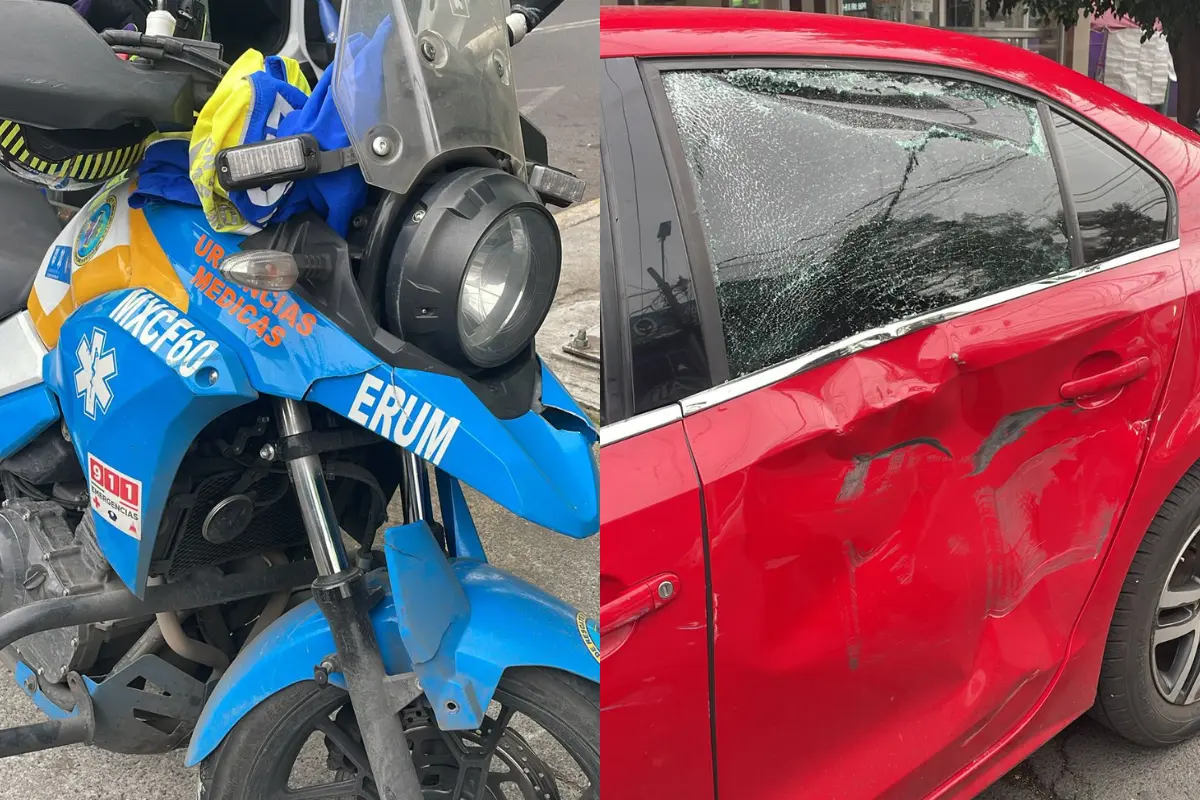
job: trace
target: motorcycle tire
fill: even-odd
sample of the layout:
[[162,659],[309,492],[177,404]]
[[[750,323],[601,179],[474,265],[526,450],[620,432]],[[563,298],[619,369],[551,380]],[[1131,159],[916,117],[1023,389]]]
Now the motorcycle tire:
[[[315,722],[342,707],[349,709],[345,691],[333,686],[322,687],[310,680],[285,688],[256,706],[237,723],[220,745],[200,766],[198,800],[257,800],[276,796],[284,789],[299,751],[315,731]],[[524,667],[506,670],[493,698],[533,721],[556,740],[557,746],[570,755],[592,785],[588,797],[599,798],[599,686],[576,676],[553,669]],[[279,785],[281,773],[284,786]]]

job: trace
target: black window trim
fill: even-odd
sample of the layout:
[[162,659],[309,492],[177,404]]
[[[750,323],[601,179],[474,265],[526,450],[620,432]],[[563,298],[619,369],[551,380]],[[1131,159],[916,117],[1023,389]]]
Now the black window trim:
[[680,171],[679,166],[685,164],[683,147],[658,74],[648,62],[639,59],[638,64],[666,165],[666,169],[676,201],[683,241],[690,265],[699,321],[709,362],[713,386],[727,383],[730,378],[727,347],[716,294],[714,274],[699,212],[698,195],[687,169]]
[[[723,347],[724,339],[708,250],[699,216],[696,190],[683,153],[683,148],[661,77],[663,72],[762,68],[852,70],[927,75],[983,85],[1036,102],[1066,208],[1074,209],[1073,198],[1067,207],[1065,195],[1071,192],[1053,127],[1045,125],[1045,117],[1051,109],[1109,144],[1151,175],[1165,192],[1168,202],[1167,232],[1164,242],[1097,263],[1082,265],[1082,243],[1075,214],[1069,214],[1069,238],[1072,255],[1072,270],[866,331],[738,378],[718,383],[713,369],[714,386],[679,401],[683,418],[690,415],[903,335],[1055,286],[1179,249],[1177,199],[1173,184],[1141,154],[1079,113],[1032,89],[971,70],[887,59],[823,58],[796,56],[700,56],[638,59],[678,203],[687,205],[680,209],[681,223],[697,289],[697,303],[702,322],[715,316]],[[720,361],[728,377],[728,355],[723,353]],[[701,272],[706,283],[703,297],[700,292]],[[706,341],[710,331],[704,326]],[[692,259],[693,251],[702,255]]]
[[[622,254],[622,228],[609,216],[616,213],[616,204],[609,186],[614,159],[602,159],[600,172],[602,200],[602,230],[607,226],[609,232],[608,245],[611,250],[611,273],[606,281],[606,271],[601,272],[602,342],[602,372],[608,385],[604,387],[602,416],[606,419],[623,420],[633,413],[633,382],[630,341],[620,320],[626,318],[627,294],[618,261]],[[603,107],[604,96],[601,92],[600,133],[601,152],[604,153],[610,133],[607,129],[611,121],[623,126],[624,119],[607,120]],[[617,141],[629,139],[628,129],[623,128],[613,133]],[[606,295],[611,296],[613,301],[608,307],[611,313],[604,313]],[[608,338],[609,327],[614,329],[615,336]],[[608,65],[602,62],[602,68]]]
[[1060,197],[1067,224],[1067,235],[1071,253],[1072,268],[1078,268],[1084,265],[1082,237],[1074,200],[1074,195],[1069,185],[1068,174],[1062,152],[1053,123],[1052,112],[1046,102],[1039,102],[1037,106],[1039,118],[1048,146],[1060,190]]
[[[602,446],[660,427],[682,418],[682,408],[678,400],[648,411],[635,414],[631,343],[623,322],[627,317],[626,290],[623,271],[617,260],[626,256],[623,228],[619,223],[618,193],[612,188],[614,160],[601,158],[602,232],[608,230],[607,246],[611,254],[610,269],[605,270],[602,263],[601,285],[602,327],[602,371],[605,383],[601,388],[605,424],[600,428],[600,442]],[[635,58],[602,59],[601,65],[603,81],[609,66],[628,71],[633,100],[650,112],[650,119],[659,137],[659,148],[647,148],[662,164],[665,171],[671,173],[661,143],[658,118],[650,107],[644,78]],[[600,137],[602,154],[614,143],[628,140],[629,134],[620,115],[606,115],[603,106],[605,94],[601,91]],[[697,250],[684,241],[690,279],[694,290],[697,273],[705,275],[711,280],[712,271],[707,265],[707,246],[699,251],[705,255],[704,269],[700,270],[692,259]],[[701,318],[701,332],[706,338],[705,348],[711,385],[719,385],[712,374],[712,353],[720,353],[721,364],[725,362],[723,337],[717,347],[707,341],[708,328]],[[676,203],[674,219],[679,225],[683,239],[685,226],[676,184],[669,187]],[[705,304],[697,298],[698,315]],[[710,309],[716,310],[715,289]],[[720,331],[719,313],[714,323]]]
[[[613,226],[609,213],[607,191],[607,181],[602,171],[600,183],[600,292],[601,314],[601,408],[602,426],[606,419],[625,419],[630,413],[626,389],[632,381],[629,359],[621,356],[629,352],[624,326],[620,324],[622,304],[616,276],[616,250],[612,240]],[[609,313],[603,313],[607,307]],[[606,357],[606,348],[610,348]]]

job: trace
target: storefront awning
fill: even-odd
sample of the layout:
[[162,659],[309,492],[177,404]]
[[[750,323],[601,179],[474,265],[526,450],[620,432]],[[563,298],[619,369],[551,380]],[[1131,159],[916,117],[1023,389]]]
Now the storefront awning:
[[[1140,28],[1140,25],[1126,17],[1117,15],[1113,12],[1108,12],[1104,14],[1091,17],[1091,30],[1099,32],[1109,30],[1118,30],[1132,28]],[[1161,23],[1156,23],[1155,27],[1156,31],[1161,32]]]

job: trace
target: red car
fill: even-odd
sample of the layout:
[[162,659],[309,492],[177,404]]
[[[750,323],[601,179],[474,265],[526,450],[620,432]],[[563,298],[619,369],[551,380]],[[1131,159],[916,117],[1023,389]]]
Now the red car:
[[837,16],[754,11],[608,8],[601,12],[603,370],[601,619],[603,770],[609,796],[623,800],[746,800],[972,797],[1088,709],[1115,731],[1147,746],[1177,742],[1200,730],[1200,190],[1200,137],[1133,101],[1042,57],[982,38]]

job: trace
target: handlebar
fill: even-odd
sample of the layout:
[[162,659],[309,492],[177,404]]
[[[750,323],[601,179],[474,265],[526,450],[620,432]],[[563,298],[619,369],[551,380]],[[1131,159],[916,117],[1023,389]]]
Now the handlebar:
[[228,69],[228,65],[219,58],[220,47],[209,42],[148,34],[126,30],[106,30],[99,35],[116,52],[147,59],[153,61],[172,60],[210,77],[219,83]]
[[[220,47],[209,42],[148,34],[129,30],[105,30],[99,35],[115,52],[144,59],[164,67],[164,62],[175,62],[175,69],[190,73],[200,80],[194,92],[197,110],[207,101],[229,67],[219,57]],[[506,17],[510,46],[519,42],[560,6],[563,0],[534,0],[530,5],[518,4],[511,6],[512,12]],[[330,0],[318,0],[322,12],[321,21],[327,39],[336,40],[336,29],[330,30],[336,13]]]
[[114,52],[143,59],[148,67],[164,72],[175,72],[189,75],[193,78],[192,91],[193,111],[201,111],[228,70],[228,65],[219,58],[220,46],[210,42],[147,34],[126,30],[106,30],[99,35]]

